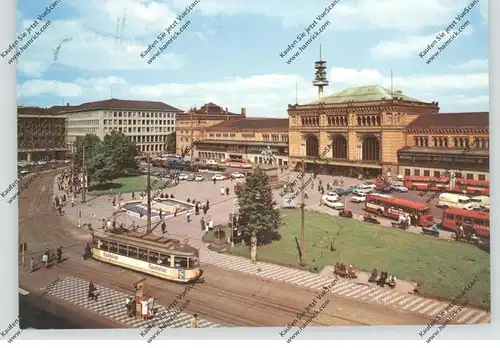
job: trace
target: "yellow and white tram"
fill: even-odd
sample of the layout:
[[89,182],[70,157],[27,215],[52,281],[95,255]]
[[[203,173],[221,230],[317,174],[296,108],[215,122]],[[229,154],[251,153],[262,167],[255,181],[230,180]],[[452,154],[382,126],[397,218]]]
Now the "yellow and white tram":
[[200,275],[199,254],[199,250],[186,244],[181,244],[178,240],[170,239],[149,234],[143,234],[136,232],[130,232],[119,234],[96,231],[92,233],[92,257],[103,262],[159,277],[168,280],[178,282],[188,282],[197,279]]

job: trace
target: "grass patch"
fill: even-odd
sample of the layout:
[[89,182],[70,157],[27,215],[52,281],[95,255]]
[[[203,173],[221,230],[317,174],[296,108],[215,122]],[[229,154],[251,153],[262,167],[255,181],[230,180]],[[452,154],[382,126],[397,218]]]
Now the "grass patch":
[[[447,300],[460,294],[476,276],[480,279],[461,300],[470,299],[470,304],[483,308],[490,309],[490,259],[489,254],[475,246],[402,231],[396,229],[384,228],[353,220],[335,217],[317,212],[306,211],[305,230],[306,268],[311,271],[320,270],[326,265],[333,265],[337,262],[342,262],[347,265],[352,264],[362,271],[369,272],[374,268],[385,269],[399,279],[422,283],[421,292],[424,296]],[[281,210],[283,224],[281,230],[282,240],[258,248],[258,260],[300,268],[296,238],[300,242],[300,210]],[[250,252],[249,247],[237,245],[231,253],[249,258]],[[334,245],[335,251],[330,251],[330,243]]]
[[[111,191],[115,192],[128,193],[135,192],[138,198],[139,193],[144,191],[145,192],[147,188],[147,176],[127,176],[125,177],[121,177],[109,182],[94,186],[90,189],[92,189],[89,193],[94,196],[97,196],[111,193]],[[153,176],[152,175],[151,180],[152,191],[161,188],[166,182],[165,180],[161,180]],[[168,186],[169,187],[173,186],[173,183]]]

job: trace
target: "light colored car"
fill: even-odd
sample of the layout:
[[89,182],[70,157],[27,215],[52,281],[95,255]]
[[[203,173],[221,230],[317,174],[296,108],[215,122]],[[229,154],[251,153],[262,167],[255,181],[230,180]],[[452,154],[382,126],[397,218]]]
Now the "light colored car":
[[373,190],[371,187],[366,187],[363,185],[361,185],[357,187],[353,190],[354,195],[355,194],[365,194],[365,195],[370,193],[374,191]]
[[181,173],[178,177],[179,180],[187,180],[188,176],[188,175],[183,173],[182,175]]
[[224,180],[226,180],[226,177],[220,174],[217,174],[213,176],[212,179],[213,180],[219,181]]
[[218,164],[216,160],[210,159],[205,162],[210,165],[216,165]]
[[48,162],[44,161],[38,161],[37,164],[42,165],[44,165]]
[[65,160],[64,163],[67,163],[65,164],[72,162],[69,160]]
[[242,173],[236,172],[234,172],[231,174],[232,178],[245,178],[245,175]]
[[195,176],[195,181],[202,181],[204,180],[204,176],[203,175],[199,175],[199,174]]
[[350,201],[356,203],[360,203],[365,201],[367,196],[367,195],[363,193],[359,193],[351,196]]
[[330,191],[326,193],[325,196],[335,198],[337,200],[339,199],[339,195],[334,191]]
[[339,201],[339,200],[332,197],[326,196],[324,200],[324,204],[329,207],[333,209],[340,210],[344,208],[344,204]]
[[407,188],[401,183],[393,183],[393,184],[389,186],[395,191],[400,192],[408,192],[408,188]]

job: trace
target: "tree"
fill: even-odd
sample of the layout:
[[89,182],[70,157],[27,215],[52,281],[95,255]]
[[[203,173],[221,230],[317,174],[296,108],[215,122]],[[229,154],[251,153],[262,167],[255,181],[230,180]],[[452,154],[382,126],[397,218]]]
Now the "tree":
[[266,244],[281,238],[279,234],[280,220],[280,214],[277,208],[277,204],[274,200],[272,190],[266,173],[261,168],[256,168],[252,173],[248,175],[244,184],[238,184],[234,190],[238,198],[239,208],[239,223],[244,240],[249,243],[253,231],[255,231],[260,244]]
[[132,143],[130,137],[127,137],[124,133],[113,131],[105,135],[102,144],[102,151],[106,156],[110,157],[114,167],[116,168],[117,174],[121,174],[123,170],[135,167],[135,162],[134,158],[136,155],[136,147],[134,143]]
[[176,132],[173,132],[169,134],[168,133],[167,138],[165,144],[165,148],[167,153],[176,153]]
[[86,162],[101,151],[101,140],[97,135],[93,134],[87,134],[83,137],[77,137],[77,138],[74,144],[76,150],[75,151],[73,159],[75,169],[78,171],[81,170],[83,163],[83,150],[85,147],[85,152]]

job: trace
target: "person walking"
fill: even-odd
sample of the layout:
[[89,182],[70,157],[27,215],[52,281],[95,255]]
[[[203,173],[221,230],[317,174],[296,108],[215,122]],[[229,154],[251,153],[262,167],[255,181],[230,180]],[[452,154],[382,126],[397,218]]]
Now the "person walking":
[[190,212],[188,211],[186,215],[187,221],[189,224],[190,220]]
[[35,260],[33,256],[30,261],[30,272],[34,272],[35,270]]
[[229,195],[229,191],[230,191],[229,187],[226,187],[225,189],[226,195]]
[[164,220],[161,225],[161,229],[163,235],[164,234],[166,233],[166,224]]
[[207,198],[206,202],[206,206],[208,212],[209,206],[209,201]]
[[191,328],[198,328],[198,325],[197,314],[195,314],[194,313],[193,318],[191,322]]
[[60,246],[57,250],[57,263],[61,263],[62,261],[62,246]]
[[163,213],[161,208],[159,211],[159,216],[160,220],[163,220]]
[[205,231],[206,226],[204,218],[202,217],[200,221],[201,227],[201,231]]

